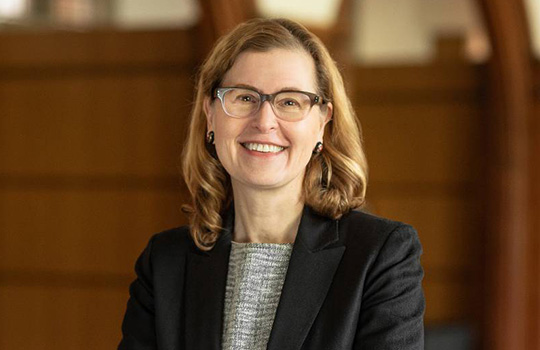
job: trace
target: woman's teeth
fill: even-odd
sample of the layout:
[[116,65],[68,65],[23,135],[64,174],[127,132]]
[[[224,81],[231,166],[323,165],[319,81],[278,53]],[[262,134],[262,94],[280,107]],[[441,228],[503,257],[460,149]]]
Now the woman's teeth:
[[281,151],[285,148],[279,146],[266,144],[250,143],[243,143],[244,147],[250,150],[255,151],[266,153],[276,153]]

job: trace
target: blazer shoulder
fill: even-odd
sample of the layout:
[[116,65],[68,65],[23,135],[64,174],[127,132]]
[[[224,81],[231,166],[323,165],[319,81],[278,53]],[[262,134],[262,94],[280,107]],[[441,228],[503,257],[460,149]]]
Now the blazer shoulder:
[[353,210],[342,217],[339,222],[340,230],[347,244],[353,246],[357,244],[365,246],[369,245],[381,247],[385,242],[389,240],[390,236],[400,236],[406,240],[418,240],[417,233],[415,229],[410,225],[399,221],[395,221],[358,210]]
[[182,226],[180,227],[174,228],[163,231],[156,234],[150,239],[149,247],[151,247],[151,253],[153,257],[167,256],[172,254],[175,255],[184,255],[189,251],[195,248],[195,245],[190,235],[190,231],[189,226]]

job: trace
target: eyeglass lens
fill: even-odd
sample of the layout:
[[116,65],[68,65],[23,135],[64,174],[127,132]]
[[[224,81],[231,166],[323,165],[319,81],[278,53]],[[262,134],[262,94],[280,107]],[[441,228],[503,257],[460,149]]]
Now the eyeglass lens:
[[[282,92],[275,95],[271,103],[274,111],[279,118],[286,120],[298,120],[303,118],[309,111],[312,105],[310,97],[302,92]],[[223,107],[228,115],[239,118],[247,117],[257,112],[261,104],[261,96],[256,92],[248,89],[234,88],[229,90],[224,94],[223,101]]]

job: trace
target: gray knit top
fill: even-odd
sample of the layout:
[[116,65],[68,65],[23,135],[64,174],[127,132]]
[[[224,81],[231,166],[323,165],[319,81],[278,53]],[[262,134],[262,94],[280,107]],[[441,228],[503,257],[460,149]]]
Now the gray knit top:
[[223,350],[253,350],[266,349],[289,262],[293,244],[255,243],[240,243],[232,242],[228,270],[225,299],[223,332],[222,339]]

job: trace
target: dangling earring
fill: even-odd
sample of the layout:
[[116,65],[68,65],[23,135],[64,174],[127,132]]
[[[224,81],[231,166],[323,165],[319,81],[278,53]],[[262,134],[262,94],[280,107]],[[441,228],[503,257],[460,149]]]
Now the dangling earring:
[[214,142],[214,133],[213,131],[209,131],[206,136],[206,143],[209,144],[213,144]]
[[322,152],[323,148],[323,144],[320,140],[316,145],[313,151],[313,153],[314,155],[319,154]]

